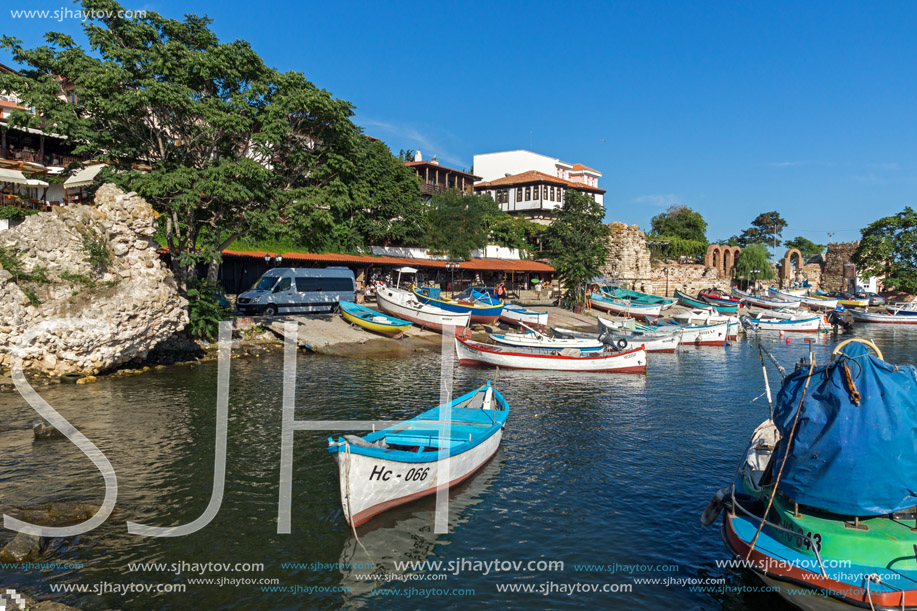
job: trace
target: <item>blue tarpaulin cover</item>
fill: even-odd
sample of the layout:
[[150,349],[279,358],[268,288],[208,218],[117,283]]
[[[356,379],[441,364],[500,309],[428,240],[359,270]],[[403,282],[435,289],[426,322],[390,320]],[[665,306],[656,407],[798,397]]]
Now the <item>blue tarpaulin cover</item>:
[[[791,445],[779,489],[798,503],[842,515],[861,516],[885,514],[917,506],[917,369],[911,366],[894,366],[871,355],[863,344],[854,343],[847,346],[835,362],[815,369],[803,402],[794,440]],[[774,421],[784,441],[789,437],[809,368],[801,368],[787,377],[776,399]],[[847,364],[853,384],[860,395],[859,406],[853,400],[850,385],[847,381],[843,363]],[[773,473],[778,472],[786,450],[782,442],[777,452]]]

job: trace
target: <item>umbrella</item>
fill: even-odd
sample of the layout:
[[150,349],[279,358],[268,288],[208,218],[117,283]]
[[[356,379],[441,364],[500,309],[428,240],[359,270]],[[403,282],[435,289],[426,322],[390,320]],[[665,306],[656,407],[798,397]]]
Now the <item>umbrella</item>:
[[538,278],[535,278],[531,280],[532,285],[533,284],[537,284],[541,282],[542,281]]

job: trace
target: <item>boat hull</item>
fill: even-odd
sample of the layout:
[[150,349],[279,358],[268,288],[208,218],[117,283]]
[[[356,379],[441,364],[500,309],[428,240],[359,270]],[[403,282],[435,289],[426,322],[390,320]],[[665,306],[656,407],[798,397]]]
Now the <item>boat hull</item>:
[[518,326],[521,324],[532,326],[546,327],[548,323],[548,313],[534,311],[523,308],[512,308],[505,306],[500,316],[500,320]]
[[693,308],[712,308],[720,313],[735,314],[738,308],[737,304],[728,305],[717,303],[712,303],[698,299],[692,297],[679,291],[675,291],[674,295],[680,304]]
[[501,347],[469,342],[456,338],[456,351],[461,364],[472,366],[483,365],[514,369],[526,369],[560,371],[642,373],[646,370],[646,352],[641,348],[608,356],[572,357],[559,354],[533,354],[514,352],[512,348],[505,349]]
[[[465,452],[443,459],[447,463],[448,483],[437,482],[440,470],[435,451],[431,461],[424,463],[408,463],[383,459],[352,453],[340,452],[335,455],[338,465],[341,496],[345,517],[352,516],[347,522],[356,528],[375,516],[394,507],[408,503],[434,493],[440,489],[457,485],[472,475],[491,459],[499,448],[503,433],[502,428],[486,440]],[[409,481],[405,478],[412,469],[416,473],[418,469],[428,469],[424,481]],[[387,480],[382,480],[380,474],[391,473]],[[349,494],[347,489],[348,480],[351,484]]]
[[816,298],[805,295],[801,295],[791,294],[784,291],[780,291],[770,287],[768,290],[768,296],[779,301],[784,301],[789,302],[800,301],[802,305],[815,310],[831,310],[836,308],[838,304],[838,300]]
[[[510,335],[500,334],[491,334],[490,338],[496,343],[504,346],[541,349],[559,351],[569,348],[573,348],[582,351],[598,351],[604,349],[604,344],[596,339],[575,338],[571,339],[559,339],[543,337],[545,339],[540,339],[532,334],[514,334]],[[525,336],[532,335],[532,337]]]
[[917,316],[908,315],[904,316],[899,315],[865,312],[850,309],[849,311],[855,322],[860,323],[887,324],[896,324],[913,325],[917,324]]
[[[342,303],[341,311],[342,317],[349,322],[367,330],[393,338],[398,338],[402,336],[403,332],[410,328],[411,324],[407,321],[401,321],[403,324],[379,321],[371,319],[367,320],[344,308]],[[378,318],[388,318],[383,315]]]
[[[394,316],[402,318],[424,328],[442,333],[447,326],[454,327],[455,336],[470,336],[470,329],[467,328],[470,322],[470,315],[454,313],[444,311],[440,314],[429,310],[435,307],[423,304],[419,307],[413,307],[409,304],[403,303],[404,299],[399,300],[399,295],[389,288],[383,288],[376,292],[376,301],[379,309]],[[407,295],[412,296],[403,291]]]
[[785,319],[770,321],[758,319],[751,319],[751,321],[757,325],[759,330],[766,331],[801,332],[817,332],[822,325],[822,320],[820,316],[815,318],[800,320],[785,320]]
[[777,299],[773,299],[761,297],[740,291],[733,287],[733,295],[741,299],[751,305],[766,309],[786,308],[791,309],[795,309],[799,308],[802,302],[798,299],[791,301]]
[[483,324],[493,324],[500,318],[503,308],[503,301],[497,305],[479,306],[472,304],[465,304],[460,302],[437,299],[423,294],[415,289],[414,294],[420,302],[434,306],[447,311],[462,314],[469,314],[471,322]]
[[685,327],[681,332],[679,345],[716,346],[724,346],[729,334],[729,323],[720,323],[712,325],[689,327]]
[[619,301],[613,301],[598,294],[593,293],[591,301],[592,303],[592,308],[608,312],[614,314],[641,319],[646,319],[647,316],[656,317],[661,316],[662,306],[658,304],[650,305],[644,305],[630,304]]

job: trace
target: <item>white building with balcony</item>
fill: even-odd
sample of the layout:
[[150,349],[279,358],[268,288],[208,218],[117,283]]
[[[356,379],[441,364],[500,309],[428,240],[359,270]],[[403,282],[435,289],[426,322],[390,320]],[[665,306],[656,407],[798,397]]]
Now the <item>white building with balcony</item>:
[[474,173],[484,179],[474,185],[474,192],[491,195],[504,211],[514,214],[520,214],[537,222],[550,223],[553,218],[553,210],[561,206],[567,189],[573,189],[588,195],[604,207],[604,190],[598,187],[598,180],[603,174],[582,164],[571,164],[558,159],[523,150],[474,155]]

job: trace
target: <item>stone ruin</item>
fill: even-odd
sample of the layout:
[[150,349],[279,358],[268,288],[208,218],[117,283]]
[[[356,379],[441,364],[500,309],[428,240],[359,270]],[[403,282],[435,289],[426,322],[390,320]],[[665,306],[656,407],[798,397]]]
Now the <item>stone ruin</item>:
[[[23,223],[0,233],[0,246],[8,259],[13,256],[19,269],[0,269],[0,364],[9,369],[15,348],[30,329],[40,328],[36,337],[17,353],[23,358],[25,368],[55,375],[71,372],[96,374],[136,358],[143,358],[158,343],[180,331],[188,324],[187,301],[179,295],[174,278],[159,257],[154,236],[158,215],[147,202],[134,193],[125,193],[108,183],[97,190],[94,206],[70,205],[28,217]],[[88,320],[103,322],[103,329],[86,326]],[[98,264],[99,257],[109,260],[102,270]],[[89,251],[97,252],[95,260]]]

